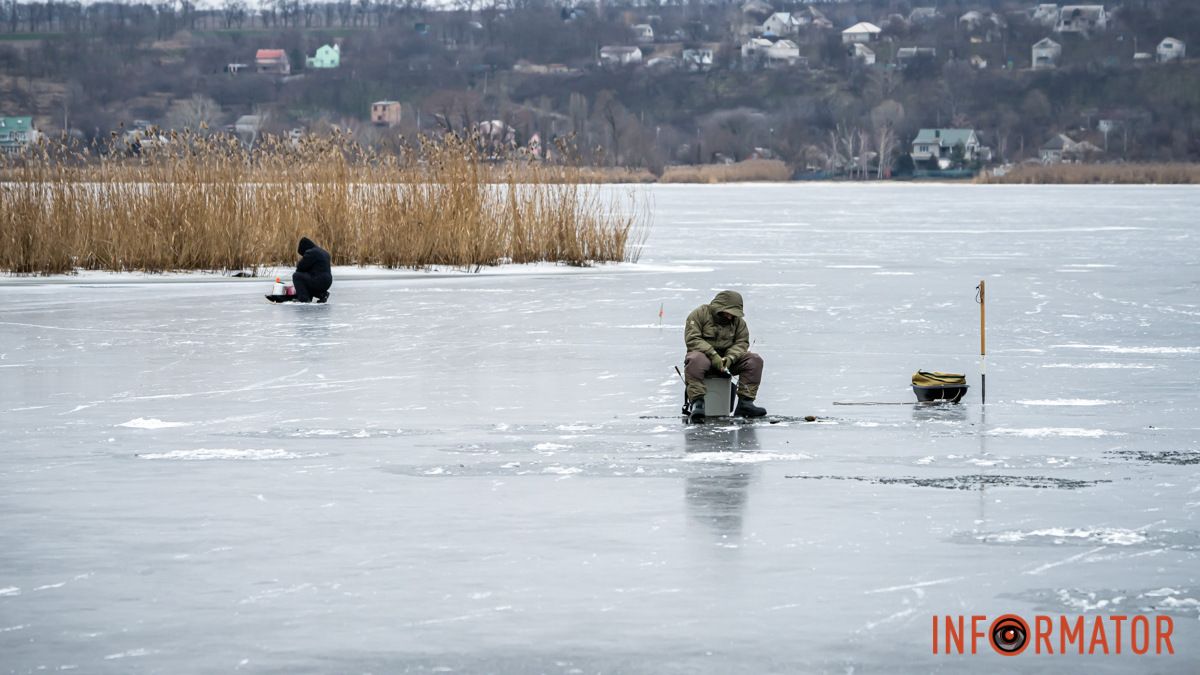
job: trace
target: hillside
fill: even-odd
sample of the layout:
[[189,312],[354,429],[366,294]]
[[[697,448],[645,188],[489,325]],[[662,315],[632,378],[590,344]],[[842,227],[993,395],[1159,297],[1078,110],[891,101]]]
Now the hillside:
[[[1030,3],[1000,0],[941,2],[936,11],[915,0],[821,3],[816,14],[804,4],[648,6],[580,5],[570,9],[538,2],[434,12],[414,3],[276,3],[257,10],[231,0],[218,9],[167,11],[156,5],[8,3],[0,23],[0,114],[32,114],[39,129],[52,134],[68,129],[88,139],[104,138],[141,120],[163,127],[224,127],[244,115],[257,114],[262,131],[349,129],[362,141],[378,144],[440,130],[481,130],[495,143],[553,151],[557,141],[569,140],[585,162],[660,170],[664,165],[779,157],[797,169],[873,172],[901,166],[920,127],[975,128],[996,162],[1037,158],[1042,145],[1060,133],[1099,149],[1098,160],[1198,161],[1200,151],[1200,67],[1188,59],[1160,64],[1153,54],[1164,38],[1200,39],[1200,9],[1185,0],[1136,0],[1108,14],[1104,29],[1062,33]],[[882,30],[864,45],[873,55],[873,65],[845,41],[842,30],[865,20]],[[1053,68],[1033,69],[1032,46],[1048,36],[1062,48]],[[283,50],[291,72],[255,72],[259,49]],[[371,103],[396,100],[400,117],[387,127],[370,124]],[[305,63],[322,45],[337,46],[338,66],[322,69]],[[611,47],[638,47],[638,59],[625,65],[610,61]]]

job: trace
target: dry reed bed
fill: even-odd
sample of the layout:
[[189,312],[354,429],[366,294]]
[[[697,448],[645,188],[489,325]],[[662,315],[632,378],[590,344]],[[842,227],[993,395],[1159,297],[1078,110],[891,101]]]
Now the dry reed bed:
[[791,179],[791,171],[784,162],[777,160],[752,159],[732,164],[699,165],[691,166],[671,166],[665,170],[659,182],[664,183],[716,183],[770,181],[787,181]]
[[496,167],[482,162],[472,142],[448,138],[388,156],[374,155],[343,138],[309,139],[297,146],[271,141],[250,152],[227,140],[184,137],[169,151],[142,152],[142,157],[96,160],[76,151],[53,147],[7,167],[0,189],[0,271],[23,274],[65,273],[78,269],[162,271],[181,270],[237,270],[294,263],[296,240],[307,235],[330,250],[336,264],[418,268],[434,265],[468,268],[505,263],[560,262],[576,265],[636,259],[647,217],[639,202],[583,185],[575,169],[515,162]]
[[626,184],[667,183],[709,184],[743,182],[778,182],[791,180],[792,172],[783,161],[752,159],[730,164],[688,165],[675,165],[666,167],[660,177],[648,170],[624,167],[580,167],[576,174],[583,182],[592,183]]
[[982,174],[976,179],[979,183],[1001,184],[1200,184],[1200,164],[1163,163],[1159,164],[1072,164],[1026,165],[1017,167],[1002,176]]

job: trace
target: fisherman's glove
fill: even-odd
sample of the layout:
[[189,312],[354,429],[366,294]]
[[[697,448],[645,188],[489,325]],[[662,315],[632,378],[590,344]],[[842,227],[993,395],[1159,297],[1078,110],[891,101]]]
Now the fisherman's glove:
[[714,369],[723,372],[727,370],[727,365],[724,358],[715,352],[709,355],[713,370]]

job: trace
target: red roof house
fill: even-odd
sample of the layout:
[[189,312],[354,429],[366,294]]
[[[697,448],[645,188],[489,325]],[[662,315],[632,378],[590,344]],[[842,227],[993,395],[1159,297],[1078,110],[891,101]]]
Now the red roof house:
[[290,63],[285,51],[281,49],[259,49],[256,53],[256,66],[259,73],[273,73],[285,75],[290,74]]

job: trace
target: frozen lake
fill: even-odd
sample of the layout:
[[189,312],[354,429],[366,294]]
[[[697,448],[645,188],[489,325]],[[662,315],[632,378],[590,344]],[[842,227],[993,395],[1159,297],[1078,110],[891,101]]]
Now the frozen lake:
[[[171,283],[1,281],[0,348],[0,672],[76,669],[87,673],[185,672],[750,673],[1008,670],[1018,665],[1062,672],[1200,671],[1200,190],[1193,188],[766,185],[652,187],[654,224],[639,267],[574,273],[336,280],[330,305],[269,305],[267,280]],[[934,655],[929,645],[932,614],[1167,614],[1175,619],[1174,657]],[[683,318],[725,287],[743,292],[754,347],[767,361],[760,402],[774,414],[820,421],[684,426],[679,419]],[[972,388],[964,406],[915,407],[908,379],[916,369],[967,372]],[[988,280],[988,404],[979,405],[977,282]],[[841,406],[834,401],[899,402],[903,405]]]

